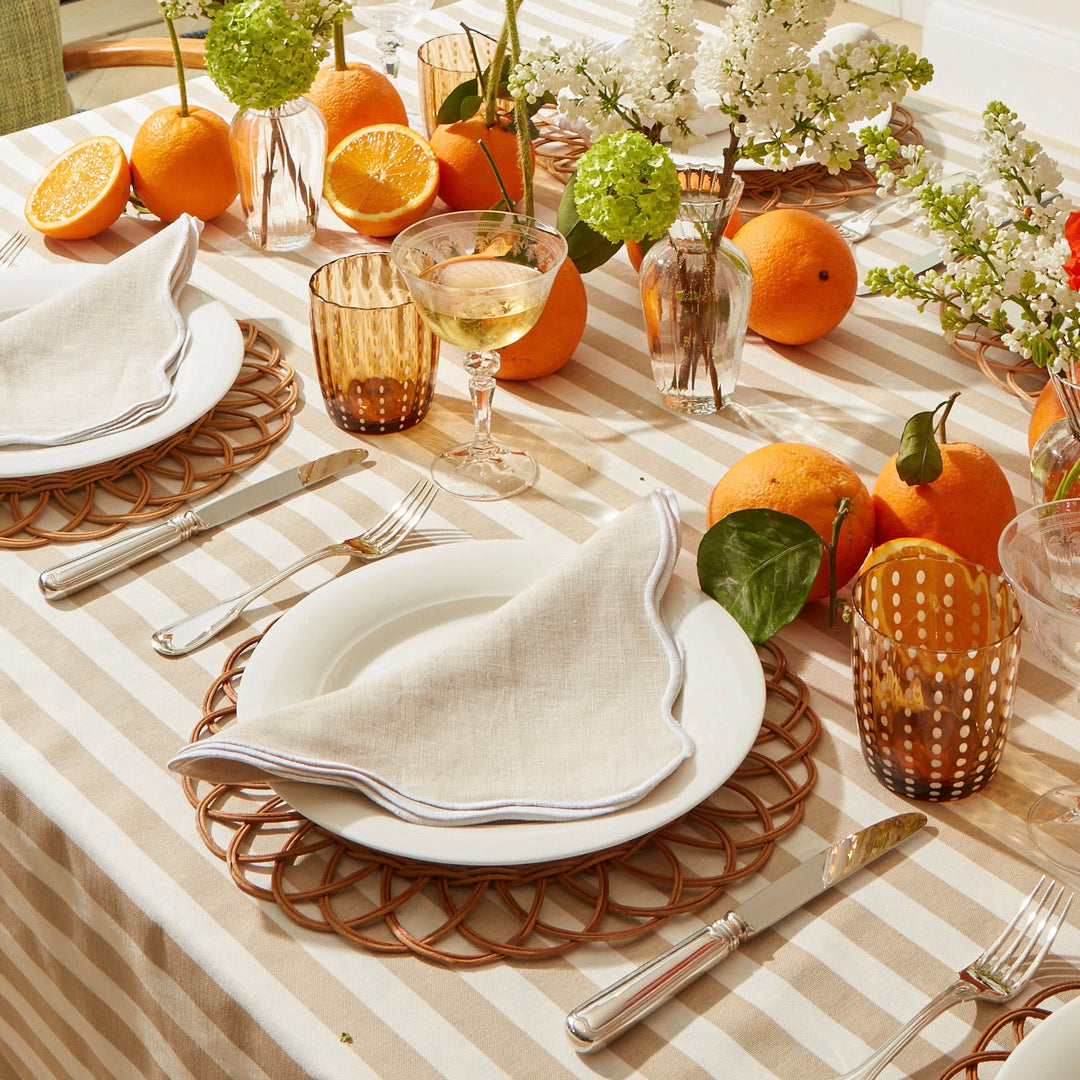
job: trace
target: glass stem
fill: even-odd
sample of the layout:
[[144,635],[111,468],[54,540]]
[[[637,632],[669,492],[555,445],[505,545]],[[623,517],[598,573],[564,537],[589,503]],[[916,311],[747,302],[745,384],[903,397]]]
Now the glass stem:
[[464,360],[464,367],[469,375],[469,387],[474,413],[474,435],[473,446],[484,447],[493,443],[490,430],[491,420],[491,403],[496,384],[494,376],[500,365],[500,358],[497,351],[467,351]]

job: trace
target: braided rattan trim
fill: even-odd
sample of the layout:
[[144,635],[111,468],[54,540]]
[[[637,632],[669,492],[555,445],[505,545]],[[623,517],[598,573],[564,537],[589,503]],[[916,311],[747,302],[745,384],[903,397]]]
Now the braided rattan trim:
[[0,480],[0,548],[19,549],[38,547],[54,541],[100,540],[131,524],[145,523],[175,512],[185,503],[217,490],[237,471],[257,464],[289,430],[299,393],[294,371],[284,360],[275,340],[251,323],[240,322],[244,343],[244,360],[234,384],[214,409],[179,433],[136,454],[82,470],[39,477]]
[[979,1038],[972,1053],[954,1063],[941,1075],[940,1080],[987,1080],[997,1075],[1000,1065],[1039,1022],[1051,1014],[1056,1006],[1080,991],[1080,981],[1073,980],[1056,984],[1040,991],[1031,997],[1023,1006],[1000,1015],[988,1026]]
[[[739,173],[745,184],[741,209],[754,213],[780,206],[797,206],[823,210],[842,205],[854,197],[874,194],[877,190],[876,177],[861,158],[842,174],[830,175],[824,166],[816,164],[801,165],[786,171],[746,170]],[[588,140],[576,133],[559,127],[555,122],[555,110],[543,109],[535,117],[538,135],[533,144],[537,163],[565,184],[576,168],[578,158],[589,148]],[[893,109],[890,127],[894,136],[902,143],[922,142],[909,110],[897,105]]]
[[1045,370],[1002,345],[998,334],[978,328],[958,333],[953,343],[954,349],[977,366],[994,385],[1032,405],[1049,378]]
[[[818,773],[810,753],[822,731],[804,682],[789,670],[783,652],[772,643],[759,649],[767,680],[767,712],[754,747],[736,774],[709,799],[677,821],[622,846],[558,862],[501,868],[449,867],[423,863],[373,851],[336,837],[297,814],[266,786],[213,786],[184,778],[184,789],[196,812],[197,829],[211,852],[226,862],[238,887],[253,898],[276,903],[302,927],[336,934],[374,953],[416,955],[448,965],[475,966],[498,960],[536,960],[562,954],[586,942],[621,941],[647,933],[672,916],[694,911],[716,900],[728,886],[758,871],[771,855],[778,839],[798,824]],[[206,738],[234,716],[236,689],[247,653],[260,640],[256,637],[235,649],[204,699],[204,713],[191,738]]]

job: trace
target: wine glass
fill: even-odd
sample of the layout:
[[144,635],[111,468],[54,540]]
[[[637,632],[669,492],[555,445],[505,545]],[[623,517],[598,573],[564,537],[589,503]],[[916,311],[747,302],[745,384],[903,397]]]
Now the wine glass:
[[361,0],[353,8],[353,18],[365,26],[378,31],[376,41],[385,74],[397,78],[399,67],[398,49],[405,43],[400,31],[433,7],[434,0]]
[[461,211],[431,217],[405,228],[392,242],[391,257],[404,277],[420,315],[442,341],[466,349],[464,361],[474,410],[474,438],[470,443],[451,447],[436,458],[431,469],[433,479],[444,489],[463,498],[488,501],[509,497],[532,485],[539,469],[527,451],[498,444],[490,434],[491,404],[499,362],[498,349],[518,340],[536,323],[546,303],[553,280],[567,252],[566,241],[557,230],[530,217],[504,211]]
[[[1073,683],[1080,685],[1080,500],[1072,499],[1037,505],[1021,513],[1007,525],[999,540],[999,556],[1004,573],[1016,591],[1026,629],[1030,631],[1043,654]],[[1028,813],[1028,828],[1034,842],[1049,859],[1071,871],[1080,871],[1080,784],[1063,784],[1039,796]]]

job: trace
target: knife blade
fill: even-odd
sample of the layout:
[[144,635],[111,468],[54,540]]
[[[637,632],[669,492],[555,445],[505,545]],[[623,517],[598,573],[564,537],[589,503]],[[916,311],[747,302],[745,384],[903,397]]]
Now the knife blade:
[[925,814],[912,812],[892,817],[856,832],[827,847],[760,890],[716,922],[695,932],[656,958],[639,967],[567,1014],[566,1033],[578,1053],[589,1053],[599,1049],[660,1006],[705,971],[736,950],[748,938],[770,926],[917,833],[928,822]]
[[[941,265],[944,260],[939,250],[933,250],[906,263],[912,272],[917,275]],[[863,283],[857,287],[856,296],[876,295],[879,291]]]
[[367,450],[356,448],[330,454],[285,471],[156,524],[110,542],[92,551],[59,564],[42,572],[39,577],[39,588],[48,600],[58,600],[153,555],[158,554],[197,534],[228,522],[304,489],[313,487],[331,478],[344,476],[356,469],[369,457]]

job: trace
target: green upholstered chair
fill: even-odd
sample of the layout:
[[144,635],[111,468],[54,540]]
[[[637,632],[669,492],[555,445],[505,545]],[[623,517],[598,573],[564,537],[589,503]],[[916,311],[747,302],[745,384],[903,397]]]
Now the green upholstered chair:
[[73,109],[65,80],[58,0],[1,0],[0,5],[0,134],[71,115]]

